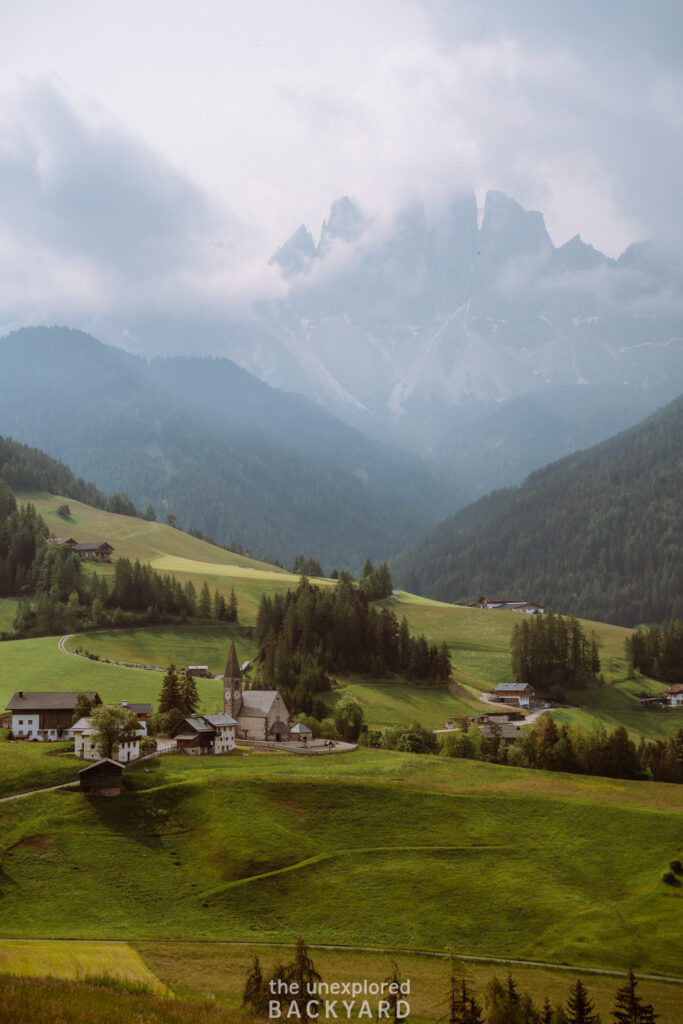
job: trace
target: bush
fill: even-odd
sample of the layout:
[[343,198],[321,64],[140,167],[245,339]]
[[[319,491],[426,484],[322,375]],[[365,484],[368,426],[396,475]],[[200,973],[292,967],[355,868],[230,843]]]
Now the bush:
[[661,877],[662,881],[666,884],[671,885],[679,885],[678,881],[674,872],[669,870],[664,872]]
[[677,859],[669,862],[669,867],[671,871],[678,875],[683,874],[683,865],[681,861]]

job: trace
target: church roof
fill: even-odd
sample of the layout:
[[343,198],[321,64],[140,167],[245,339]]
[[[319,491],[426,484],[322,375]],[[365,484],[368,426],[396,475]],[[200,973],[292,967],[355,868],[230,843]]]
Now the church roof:
[[251,708],[259,709],[264,713],[268,713],[272,706],[278,695],[278,690],[272,690],[266,691],[258,690],[248,690],[244,692],[244,698]]
[[237,656],[234,642],[232,642],[224,675],[224,678],[241,678],[242,674]]

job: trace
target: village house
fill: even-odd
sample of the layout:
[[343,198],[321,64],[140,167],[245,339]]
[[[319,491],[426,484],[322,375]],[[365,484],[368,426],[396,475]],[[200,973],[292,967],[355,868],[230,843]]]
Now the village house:
[[[83,717],[71,726],[74,742],[74,752],[76,757],[87,760],[99,760],[101,756],[97,748],[98,731],[91,718]],[[123,764],[137,759],[140,755],[140,742],[147,734],[146,722],[139,721],[139,726],[134,735],[119,744],[116,754],[116,760]]]
[[109,560],[115,549],[107,542],[84,542],[71,545],[72,550],[82,559],[87,560],[96,559]]
[[47,544],[53,546],[68,546],[72,548],[77,544],[76,540],[72,538],[67,538],[51,537],[47,539]]
[[494,698],[497,702],[510,705],[528,708],[535,696],[535,692],[529,684],[519,683],[510,683],[498,684],[492,692]]
[[234,749],[236,744],[236,732],[238,723],[229,715],[224,712],[211,715],[195,715],[184,719],[176,725],[171,734],[175,739],[179,750],[191,755],[225,754]]
[[193,677],[206,678],[212,678],[208,665],[187,665],[187,670]]
[[147,726],[148,726],[153,712],[153,705],[150,703],[139,703],[122,700],[121,705],[122,707],[135,713],[139,721]]
[[475,607],[488,610],[505,610],[531,614],[541,614],[545,611],[544,607],[519,597],[508,595],[498,595],[494,596],[482,596],[474,601],[468,603],[468,607]]
[[683,707],[683,684],[675,684],[666,691],[665,697],[667,705],[671,707]]
[[[15,693],[5,708],[12,713],[11,730],[14,737],[20,739],[54,741],[70,738],[74,712],[79,692],[31,692],[20,690]],[[89,691],[85,695],[93,705],[98,705],[103,702],[96,692]]]

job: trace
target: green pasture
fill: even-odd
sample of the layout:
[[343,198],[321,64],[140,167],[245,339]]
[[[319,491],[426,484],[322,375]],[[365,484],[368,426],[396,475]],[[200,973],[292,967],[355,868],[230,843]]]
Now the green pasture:
[[17,610],[17,601],[6,599],[0,599],[0,632],[8,631],[12,628],[12,624]]
[[[236,1012],[240,1010],[245,976],[257,955],[266,976],[291,954],[291,949],[257,944],[253,946],[238,944],[229,947],[210,943],[143,943],[134,944],[143,959],[182,999],[198,999],[210,994],[215,997],[217,1004]],[[311,949],[310,954],[324,982],[357,980],[381,983],[391,971],[390,957],[395,959],[403,978],[410,980],[410,1019],[418,1022],[442,1019],[447,1015],[448,976],[451,968],[450,959],[421,955],[397,954],[344,950]],[[513,966],[511,970],[519,990],[529,992],[539,1007],[546,994],[553,1005],[566,1001],[570,987],[579,976],[605,1021],[614,1005],[614,994],[623,979],[570,971]],[[660,1013],[659,1024],[680,1024],[680,1007],[683,1000],[683,990],[680,985],[646,980],[639,983],[638,991]],[[481,1001],[487,983],[495,976],[505,982],[508,967],[503,964],[487,964],[458,960],[455,969],[478,994]]]
[[226,623],[195,623],[183,626],[158,626],[145,628],[110,630],[99,630],[71,636],[66,645],[68,650],[74,651],[78,648],[111,660],[140,665],[150,665],[164,668],[173,663],[180,668],[192,664],[207,665],[213,675],[223,675],[231,642],[234,641],[240,662],[254,657],[256,649],[253,639],[246,637],[238,625]]
[[[105,703],[117,703],[124,699],[135,702],[151,702],[156,705],[162,680],[162,673],[122,667],[70,656],[58,650],[58,637],[45,637],[0,643],[0,710],[4,708],[14,692],[20,689],[28,691],[49,691],[53,690],[76,691],[96,690]],[[196,679],[202,710],[213,712],[222,702],[222,683],[212,680]],[[84,635],[81,646],[88,646]]]
[[170,987],[161,983],[143,961],[139,953],[126,943],[107,943],[69,942],[48,940],[6,941],[0,939],[0,974],[13,974],[32,978],[46,977],[75,980],[85,980],[89,977],[102,977],[113,978],[131,984],[144,986],[147,991],[165,995]]
[[311,758],[242,754],[212,759],[167,757],[126,772],[130,790],[118,799],[97,799],[62,790],[0,805],[2,927],[7,937],[291,941],[303,934],[310,942],[440,949],[503,956],[679,974],[678,938],[683,920],[681,890],[660,882],[661,872],[683,846],[682,794],[679,787],[555,775],[470,762],[359,750],[352,754]]
[[456,697],[447,686],[430,687],[407,684],[402,680],[366,681],[354,676],[350,681],[340,680],[340,687],[334,690],[327,698],[331,708],[343,694],[349,693],[357,699],[363,708],[365,720],[370,728],[381,728],[388,725],[408,726],[417,721],[427,728],[436,729],[445,728],[446,720],[459,715],[470,715],[485,711],[485,706],[463,688],[455,688]]
[[0,798],[14,794],[57,785],[75,780],[77,769],[83,766],[72,754],[67,753],[67,744],[18,741],[2,741],[0,745]]

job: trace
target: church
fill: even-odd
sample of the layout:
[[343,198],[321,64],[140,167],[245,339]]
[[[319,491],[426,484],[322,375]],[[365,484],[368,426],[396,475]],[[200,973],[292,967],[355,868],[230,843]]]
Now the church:
[[224,676],[224,712],[237,722],[236,739],[259,741],[281,742],[289,740],[290,718],[288,710],[278,690],[243,690],[242,683],[243,679],[236,652],[234,641],[231,645]]

